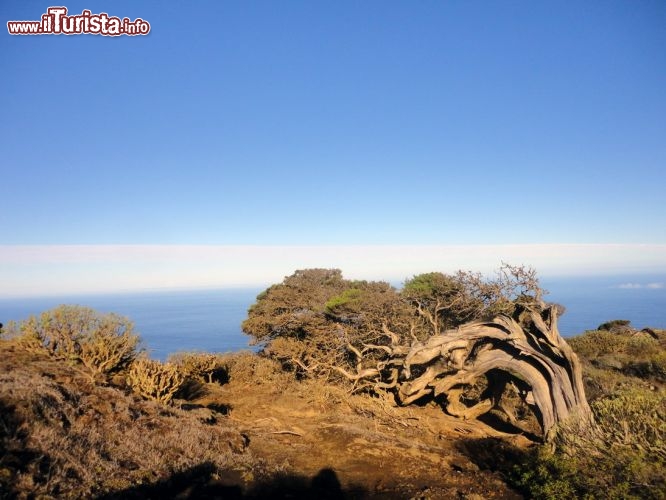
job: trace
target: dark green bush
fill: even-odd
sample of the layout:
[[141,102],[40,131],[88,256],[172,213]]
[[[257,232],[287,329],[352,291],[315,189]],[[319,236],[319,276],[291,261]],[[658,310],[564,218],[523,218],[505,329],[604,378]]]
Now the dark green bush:
[[609,331],[615,333],[620,333],[630,331],[632,330],[631,321],[627,320],[619,320],[612,320],[599,325],[597,329],[604,331]]

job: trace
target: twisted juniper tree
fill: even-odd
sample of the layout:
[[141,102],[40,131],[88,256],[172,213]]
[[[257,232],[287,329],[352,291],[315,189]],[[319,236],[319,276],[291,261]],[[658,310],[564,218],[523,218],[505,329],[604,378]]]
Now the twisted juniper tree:
[[266,353],[302,377],[322,377],[349,384],[352,390],[386,391],[392,393],[398,403],[405,405],[426,398],[437,398],[449,414],[465,418],[476,418],[493,412],[520,429],[514,401],[519,401],[539,422],[542,434],[547,438],[555,425],[576,413],[589,419],[590,411],[583,391],[580,365],[576,356],[559,334],[556,326],[560,306],[545,304],[535,271],[527,268],[503,265],[495,278],[488,279],[471,272],[420,274],[406,281],[402,290],[397,290],[387,283],[345,280],[339,270],[313,269],[298,271],[259,295],[242,327]]

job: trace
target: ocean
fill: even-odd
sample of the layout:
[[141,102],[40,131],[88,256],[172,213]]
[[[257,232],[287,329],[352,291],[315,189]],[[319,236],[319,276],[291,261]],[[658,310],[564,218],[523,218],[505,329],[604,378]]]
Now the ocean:
[[171,354],[181,351],[227,352],[249,349],[248,337],[241,332],[240,325],[246,316],[247,311],[261,289],[235,289],[157,292],[78,296],[50,297],[0,300],[0,322],[5,323],[9,320],[19,320],[63,304],[73,304],[84,305],[102,312],[113,312],[131,319],[143,342],[143,346],[152,358],[164,360]]
[[[76,304],[88,306],[103,312],[114,312],[131,319],[143,340],[143,345],[154,359],[164,360],[172,353],[183,351],[229,352],[252,348],[248,343],[249,338],[241,332],[240,325],[261,289],[257,288],[160,292],[101,295],[49,297],[17,299],[0,299],[0,322],[6,323],[10,320],[20,320],[62,304]],[[549,291],[546,300],[564,305],[566,310],[559,323],[561,335],[568,337],[593,329],[603,322],[614,319],[628,319],[636,327],[666,328],[666,276],[621,276],[613,277],[541,279],[543,287]]]

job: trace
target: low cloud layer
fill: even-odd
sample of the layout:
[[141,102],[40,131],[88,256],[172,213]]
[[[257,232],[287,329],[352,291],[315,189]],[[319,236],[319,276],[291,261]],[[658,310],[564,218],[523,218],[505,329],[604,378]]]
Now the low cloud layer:
[[617,288],[624,289],[662,289],[666,286],[661,282],[655,282],[653,283],[642,284],[640,283],[626,283],[618,285]]
[[[574,276],[666,273],[666,245],[618,245],[535,244],[529,245],[357,246],[256,246],[98,245],[0,246],[0,297],[13,297],[81,293],[245,286],[263,286],[280,281],[295,270],[314,267],[341,268],[347,277],[358,279],[379,279],[398,283],[415,274],[431,271],[453,272],[460,269],[490,273],[504,263],[533,266],[541,276]],[[659,288],[663,283],[649,283],[640,287]],[[631,288],[635,283],[626,283],[620,286]]]

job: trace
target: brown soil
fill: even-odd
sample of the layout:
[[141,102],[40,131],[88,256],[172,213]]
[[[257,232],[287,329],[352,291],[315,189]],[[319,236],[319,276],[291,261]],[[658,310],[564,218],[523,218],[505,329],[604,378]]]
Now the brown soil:
[[[337,387],[327,387],[315,382],[302,382],[282,388],[267,384],[255,385],[232,382],[222,386],[211,386],[212,390],[201,402],[207,404],[224,402],[230,406],[227,419],[234,423],[248,440],[248,449],[256,456],[261,457],[275,466],[287,477],[294,474],[315,486],[325,480],[329,489],[346,493],[346,497],[401,498],[523,498],[509,488],[498,474],[488,470],[481,470],[468,450],[475,449],[495,438],[501,438],[522,449],[532,443],[522,436],[502,434],[478,421],[468,422],[448,416],[434,403],[421,407],[401,408],[388,401],[361,396],[350,396]],[[244,479],[261,480],[250,472]]]
[[[204,395],[167,410],[154,403],[143,402],[123,390],[93,385],[77,369],[43,355],[27,352],[6,341],[0,341],[0,428],[0,498],[27,498],[38,492],[56,492],[41,480],[47,472],[49,483],[57,482],[54,465],[61,465],[65,475],[78,468],[99,469],[101,476],[90,476],[92,491],[107,478],[118,475],[118,489],[109,488],[110,480],[94,495],[103,498],[449,498],[520,498],[492,468],[493,449],[499,442],[522,449],[531,444],[522,436],[502,434],[478,421],[466,422],[446,415],[435,403],[404,408],[395,406],[391,401],[349,394],[344,389],[311,381],[296,382],[280,373],[270,380],[232,379],[228,384],[207,384],[198,390]],[[214,458],[197,458],[197,447],[213,433],[227,455],[216,463]],[[63,477],[58,496],[77,497],[76,477]],[[123,460],[117,459],[129,445],[136,447],[133,468],[123,472]],[[46,400],[35,395],[41,391],[58,396],[48,398],[47,414],[35,413],[35,407],[43,408]],[[67,435],[76,431],[92,443],[79,450],[74,444],[78,438]],[[184,460],[179,472],[168,472],[178,456]],[[161,435],[173,441],[182,441],[173,446],[159,442]],[[176,445],[194,454],[187,461]],[[104,435],[116,442],[116,448],[104,444]],[[52,464],[50,471],[41,471],[49,456]],[[123,409],[123,414],[101,409],[106,407]],[[65,447],[57,450],[46,438]],[[141,456],[142,450],[150,448],[152,455]],[[156,464],[143,472],[144,462]],[[89,456],[93,449],[101,451],[94,457]],[[92,441],[93,434],[103,441]]]

